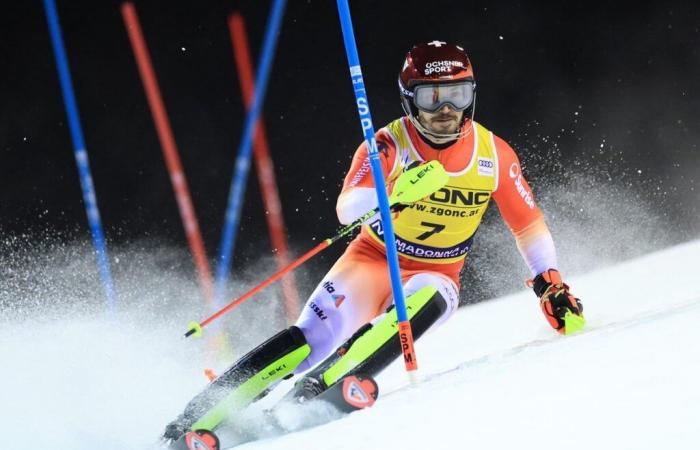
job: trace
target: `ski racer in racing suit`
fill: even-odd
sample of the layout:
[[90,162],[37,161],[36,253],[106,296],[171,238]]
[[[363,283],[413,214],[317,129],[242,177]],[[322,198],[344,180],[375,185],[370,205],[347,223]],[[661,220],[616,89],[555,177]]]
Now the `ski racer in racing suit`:
[[[515,238],[516,244],[534,279],[528,281],[538,297],[545,319],[562,335],[579,330],[584,324],[581,301],[573,296],[559,274],[554,243],[512,147],[473,119],[476,86],[471,61],[460,46],[439,41],[415,45],[408,53],[398,79],[405,116],[390,123],[376,134],[384,178],[389,190],[407,168],[433,160],[441,162],[450,177],[446,185],[428,197],[402,208],[393,221],[408,314],[416,339],[429,328],[447,320],[458,309],[459,275],[487,206],[494,200]],[[378,215],[364,223],[361,231],[311,294],[297,322],[248,353],[192,400],[183,413],[167,427],[164,438],[174,441],[191,429],[211,430],[231,414],[261,397],[283,378],[307,371],[288,396],[301,400],[314,397],[350,373],[376,374],[400,355],[395,311],[391,310],[392,298],[381,222]],[[378,205],[365,141],[356,152],[336,205],[340,223],[349,224]]]

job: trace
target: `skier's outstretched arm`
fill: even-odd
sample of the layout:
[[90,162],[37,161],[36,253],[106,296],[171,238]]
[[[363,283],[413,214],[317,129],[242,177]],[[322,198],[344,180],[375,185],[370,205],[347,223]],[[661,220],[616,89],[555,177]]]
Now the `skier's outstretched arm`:
[[563,334],[574,332],[583,327],[582,303],[569,292],[569,287],[563,282],[557,269],[558,265],[556,251],[552,237],[543,215],[536,203],[531,189],[522,173],[520,163],[513,149],[503,140],[494,136],[498,160],[498,186],[493,195],[501,214],[514,236],[519,250],[533,277],[528,283],[539,297],[542,310],[550,325],[559,332]]
[[[350,169],[345,177],[342,190],[337,201],[336,210],[340,223],[344,225],[351,223],[361,216],[377,207],[378,203],[368,153],[367,145],[364,141],[358,148],[354,154]],[[387,184],[401,173],[395,147],[393,143],[384,130],[380,130],[376,136],[384,179]]]

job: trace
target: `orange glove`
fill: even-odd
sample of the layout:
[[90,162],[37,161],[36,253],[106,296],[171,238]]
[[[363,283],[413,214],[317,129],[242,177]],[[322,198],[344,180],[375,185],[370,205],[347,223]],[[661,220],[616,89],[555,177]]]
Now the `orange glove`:
[[532,288],[540,300],[540,305],[545,317],[551,326],[561,334],[570,334],[580,330],[585,324],[585,319],[583,315],[583,307],[581,301],[573,296],[569,291],[569,286],[563,283],[559,272],[555,269],[550,269],[539,274],[532,280],[528,280],[527,285]]

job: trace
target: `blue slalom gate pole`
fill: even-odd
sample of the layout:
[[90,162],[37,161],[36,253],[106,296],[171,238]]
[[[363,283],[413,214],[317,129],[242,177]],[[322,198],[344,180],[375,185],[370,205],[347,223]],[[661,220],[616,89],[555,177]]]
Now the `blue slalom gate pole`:
[[275,52],[277,40],[286,3],[286,0],[275,0],[268,19],[262,50],[255,81],[255,88],[253,102],[247,114],[242,138],[238,151],[234,173],[231,182],[224,225],[222,232],[221,243],[216,279],[216,305],[221,304],[230,269],[233,252],[239,224],[243,198],[250,166],[253,140],[256,124],[263,105],[273,57]]
[[101,221],[82,131],[76,102],[56,8],[54,0],[43,0],[44,4],[54,53],[70,129],[85,207],[93,242],[96,252],[100,275],[104,288],[107,301],[107,308],[110,314],[115,312],[115,296]]
[[374,131],[368,100],[365,89],[362,74],[349,8],[347,0],[337,0],[337,4],[339,13],[343,37],[360,120],[366,142],[376,191],[379,204],[381,221],[384,234],[384,239],[391,281],[393,297],[398,317],[400,338],[406,369],[409,373],[416,370],[417,366],[410,323],[407,315],[402,285],[390,208]]

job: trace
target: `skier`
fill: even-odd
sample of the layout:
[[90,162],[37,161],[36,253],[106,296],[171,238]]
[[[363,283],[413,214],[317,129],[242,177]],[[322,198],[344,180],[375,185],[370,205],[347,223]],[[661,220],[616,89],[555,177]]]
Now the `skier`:
[[[459,275],[482,218],[492,198],[515,238],[516,244],[533,277],[528,284],[534,289],[547,322],[562,335],[579,330],[584,324],[581,301],[573,296],[559,274],[554,243],[513,149],[503,140],[473,120],[476,84],[470,59],[460,46],[439,41],[415,45],[407,54],[398,79],[401,102],[406,115],[384,126],[376,135],[385,181],[390,188],[408,167],[438,159],[450,176],[448,184],[424,199],[404,207],[393,220],[408,314],[415,338],[448,319],[458,309]],[[279,381],[317,366],[297,382],[287,397],[300,401],[313,398],[349,374],[375,375],[400,355],[395,311],[391,310],[392,298],[381,224],[378,215],[364,224],[361,231],[312,293],[295,325],[280,332],[244,356],[189,403],[185,411],[165,429],[164,438],[173,442],[192,429],[211,430],[226,418],[266,394]],[[341,224],[349,224],[378,205],[365,141],[356,152],[337,202],[337,214]]]

